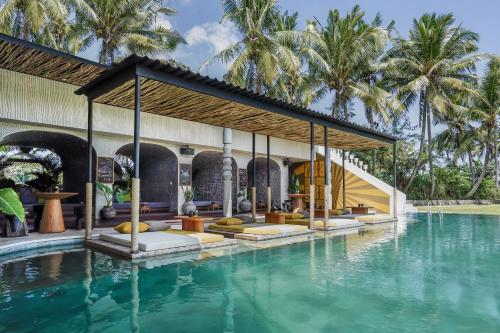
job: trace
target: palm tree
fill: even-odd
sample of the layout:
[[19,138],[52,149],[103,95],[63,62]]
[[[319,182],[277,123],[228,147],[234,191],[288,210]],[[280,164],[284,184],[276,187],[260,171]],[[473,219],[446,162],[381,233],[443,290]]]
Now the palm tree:
[[334,94],[332,105],[332,115],[337,117],[343,115],[344,119],[348,120],[350,115],[349,104],[356,98],[362,101],[366,107],[381,115],[384,120],[389,120],[388,109],[398,110],[398,103],[380,85],[374,84],[370,79],[379,68],[374,61],[380,55],[389,39],[389,30],[380,26],[380,16],[376,18],[373,24],[369,24],[364,21],[364,13],[357,5],[345,17],[341,17],[337,10],[330,10],[327,20],[327,24],[323,27],[318,21],[308,22],[305,32],[288,32],[282,33],[282,38],[301,40],[304,50],[302,51],[308,58],[311,76],[317,79],[320,83],[316,98],[322,98],[328,93]]
[[172,15],[176,12],[172,8],[162,7],[162,0],[85,0],[90,10],[76,10],[76,17],[77,25],[82,29],[85,36],[92,41],[100,42],[99,63],[113,63],[117,57],[133,53],[140,55],[156,56],[164,52],[173,50],[180,43],[184,43],[182,36],[177,32],[167,27],[159,25],[157,21],[159,15]]
[[[459,26],[454,26],[454,19],[452,14],[441,15],[431,14],[424,14],[420,19],[415,19],[408,40],[399,38],[395,40],[393,47],[388,52],[388,65],[385,71],[387,81],[392,83],[393,88],[397,88],[401,99],[408,106],[418,100],[421,131],[419,155],[418,161],[422,161],[424,148],[425,134],[427,129],[429,153],[429,169],[431,180],[431,187],[430,196],[433,197],[435,185],[433,174],[432,143],[432,116],[444,113],[451,105],[450,97],[457,93],[473,93],[473,85],[476,80],[474,73],[476,58],[471,54],[477,51],[478,35]],[[416,163],[405,190],[409,188],[420,167],[420,163]]]
[[476,191],[486,175],[488,171],[488,164],[493,154],[497,155],[497,142],[498,138],[497,127],[497,119],[500,115],[500,57],[494,55],[489,62],[487,71],[478,89],[479,95],[474,98],[474,106],[470,109],[473,115],[473,119],[479,122],[479,126],[476,130],[480,139],[480,143],[484,148],[484,159],[482,171],[465,197],[470,198]]
[[0,9],[0,32],[30,41],[71,52],[76,53],[86,46],[85,42],[77,41],[77,32],[69,20],[74,9],[78,9],[82,11],[88,11],[87,3],[83,0],[3,0]]
[[466,161],[469,167],[472,180],[476,181],[476,176],[473,153],[475,149],[478,138],[476,129],[473,125],[473,121],[470,109],[472,100],[469,95],[458,94],[453,97],[453,106],[445,113],[437,118],[437,123],[445,125],[447,128],[433,138],[433,143],[436,147],[438,153],[446,153],[451,154],[451,162],[455,167],[459,159]]
[[211,59],[203,64],[202,67],[216,60],[226,63],[231,63],[230,68],[223,78],[233,84],[248,89],[252,89],[261,94],[270,89],[281,73],[289,73],[298,72],[300,65],[300,60],[288,47],[278,42],[273,36],[279,26],[280,12],[276,0],[223,0],[224,14],[221,20],[233,22],[242,36],[242,39],[217,54]]

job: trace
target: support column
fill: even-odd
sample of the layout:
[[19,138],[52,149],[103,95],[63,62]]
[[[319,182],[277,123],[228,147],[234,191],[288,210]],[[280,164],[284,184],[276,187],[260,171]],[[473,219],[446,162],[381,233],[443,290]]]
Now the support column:
[[87,139],[88,157],[87,155],[88,163],[88,177],[86,185],[85,206],[85,240],[91,240],[92,229],[93,211],[93,186],[94,188],[93,179],[93,138],[93,102],[89,97],[88,102],[88,120]]
[[252,172],[253,172],[251,188],[252,202],[252,217],[255,222],[256,218],[256,137],[255,133],[252,133]]
[[267,174],[267,211],[271,213],[272,201],[272,197],[271,182],[270,177],[271,179],[270,170],[270,137],[268,134],[267,139],[267,164],[266,166],[267,170],[266,176]]
[[396,155],[396,143],[394,143],[393,146],[393,212],[394,218],[397,218],[397,174]]
[[345,177],[345,151],[346,150],[342,149],[342,206],[344,211],[346,208],[346,196]]
[[310,122],[310,195],[309,199],[310,205],[309,209],[310,213],[309,220],[309,228],[314,230],[314,223],[315,201],[315,190],[314,167],[314,160],[315,156],[314,143],[314,124]]
[[330,192],[331,167],[330,150],[328,146],[328,127],[324,125],[324,147],[325,151],[324,156],[324,225],[326,229],[329,220],[330,200]]
[[224,128],[223,131],[223,195],[223,213],[225,217],[232,217],[232,154],[231,148],[232,142],[232,130],[228,128]]
[[140,76],[136,74],[135,77],[135,98],[134,121],[134,176],[132,179],[131,208],[131,221],[132,225],[131,236],[131,252],[136,254],[139,250],[137,237],[138,233],[140,205],[140,174],[139,170],[140,158],[140,125],[141,95],[141,87]]

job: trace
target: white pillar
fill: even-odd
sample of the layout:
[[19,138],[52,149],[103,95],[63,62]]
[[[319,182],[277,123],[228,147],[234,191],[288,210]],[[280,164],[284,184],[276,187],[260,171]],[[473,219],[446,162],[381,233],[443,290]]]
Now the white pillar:
[[228,128],[224,128],[223,133],[223,208],[224,212],[223,213],[225,217],[232,217],[232,154],[231,150],[232,140],[232,130]]

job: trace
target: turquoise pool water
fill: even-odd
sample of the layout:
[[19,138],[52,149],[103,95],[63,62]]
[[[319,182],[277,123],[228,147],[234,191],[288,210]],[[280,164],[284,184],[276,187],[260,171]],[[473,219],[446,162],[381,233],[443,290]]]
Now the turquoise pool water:
[[166,260],[154,260],[136,264],[83,249],[9,262],[0,266],[0,332],[9,332],[309,332],[500,332],[500,217],[487,216],[445,215],[442,220],[436,214],[430,223],[425,213],[412,217],[415,223],[401,224],[396,238],[392,227],[368,231],[359,235],[333,237],[268,249],[248,250],[229,255],[200,259],[168,264]]

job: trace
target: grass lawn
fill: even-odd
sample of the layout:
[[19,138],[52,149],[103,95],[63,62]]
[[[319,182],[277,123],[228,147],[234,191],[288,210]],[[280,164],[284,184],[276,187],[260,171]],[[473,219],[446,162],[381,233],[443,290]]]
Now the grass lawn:
[[[448,213],[469,214],[479,214],[496,215],[500,215],[500,204],[495,204],[493,205],[462,205],[446,206],[442,206],[443,213]],[[427,206],[416,206],[417,210],[423,212],[427,212],[428,208]],[[440,206],[432,206],[432,212],[439,212]]]

